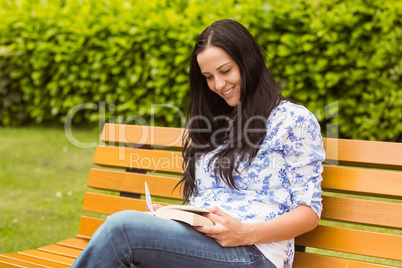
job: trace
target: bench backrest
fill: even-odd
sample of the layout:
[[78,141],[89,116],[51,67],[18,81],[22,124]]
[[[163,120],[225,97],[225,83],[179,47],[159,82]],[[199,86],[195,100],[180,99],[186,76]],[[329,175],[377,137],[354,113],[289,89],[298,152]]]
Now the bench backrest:
[[[345,267],[350,268],[355,267],[388,267],[371,263],[385,263],[391,266],[401,266],[402,259],[402,144],[398,143],[375,142],[335,139],[324,139],[324,145],[327,155],[323,176],[323,200],[324,208],[319,227],[313,231],[296,238],[297,249],[294,267],[321,267],[332,268]],[[108,191],[103,193],[87,191],[82,210],[107,215],[126,209],[145,210],[144,191],[144,182],[147,181],[153,199],[162,198],[161,204],[172,203],[181,203],[181,193],[179,189],[173,190],[183,172],[181,151],[184,129],[159,127],[145,127],[129,125],[106,124],[100,138],[106,145],[98,145],[93,163],[100,165],[102,169],[95,168],[91,169],[88,182],[89,187]],[[81,216],[79,237],[90,238],[95,230],[103,223],[104,216],[97,217]]]

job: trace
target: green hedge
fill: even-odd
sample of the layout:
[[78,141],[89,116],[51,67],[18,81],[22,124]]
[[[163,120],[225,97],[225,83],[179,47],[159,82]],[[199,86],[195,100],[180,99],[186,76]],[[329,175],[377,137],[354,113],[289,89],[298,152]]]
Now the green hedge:
[[[73,121],[80,124],[93,123],[103,119],[102,111],[111,121],[138,120],[137,115],[151,122],[151,104],[170,104],[176,106],[184,113],[188,102],[188,66],[193,45],[200,32],[207,26],[217,19],[229,18],[237,20],[249,28],[267,54],[269,67],[284,89],[284,94],[294,98],[314,112],[321,122],[325,133],[328,124],[332,124],[339,137],[361,139],[402,141],[402,95],[401,84],[402,62],[401,54],[402,26],[402,2],[383,0],[358,1],[274,0],[267,1],[217,0],[161,0],[147,1],[99,0],[77,1],[70,0],[36,1],[19,0],[0,3],[0,95],[0,125],[19,125],[31,122],[64,122],[68,111],[80,104],[87,103],[86,108],[74,114]],[[181,126],[181,119],[178,113],[170,107],[158,107],[154,119],[157,125]]]

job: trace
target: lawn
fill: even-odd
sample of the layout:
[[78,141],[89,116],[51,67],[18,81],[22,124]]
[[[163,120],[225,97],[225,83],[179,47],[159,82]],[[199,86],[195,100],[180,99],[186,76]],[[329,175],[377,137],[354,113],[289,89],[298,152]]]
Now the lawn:
[[[78,232],[79,219],[88,176],[94,154],[96,148],[86,149],[78,148],[69,142],[65,135],[63,127],[25,127],[23,128],[0,128],[0,136],[1,140],[0,155],[0,253],[18,251],[35,248],[57,242],[66,238],[75,236]],[[91,142],[99,140],[97,130],[78,130],[73,130],[74,137],[81,142]]]

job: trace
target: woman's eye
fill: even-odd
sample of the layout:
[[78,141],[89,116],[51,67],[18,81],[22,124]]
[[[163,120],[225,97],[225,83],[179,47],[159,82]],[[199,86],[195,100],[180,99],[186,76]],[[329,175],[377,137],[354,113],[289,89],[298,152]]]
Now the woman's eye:
[[212,78],[212,76],[205,76],[205,79],[208,80]]
[[221,72],[224,74],[228,73],[228,72],[232,69],[228,69]]

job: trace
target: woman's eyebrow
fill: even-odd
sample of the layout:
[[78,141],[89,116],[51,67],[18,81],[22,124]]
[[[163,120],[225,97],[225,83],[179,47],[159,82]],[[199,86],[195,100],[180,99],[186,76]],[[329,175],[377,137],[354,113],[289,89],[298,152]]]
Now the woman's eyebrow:
[[[226,63],[225,63],[218,67],[216,70],[218,70],[225,66],[226,65],[231,63],[232,62],[228,62]],[[202,74],[209,74],[209,72],[202,72]]]

